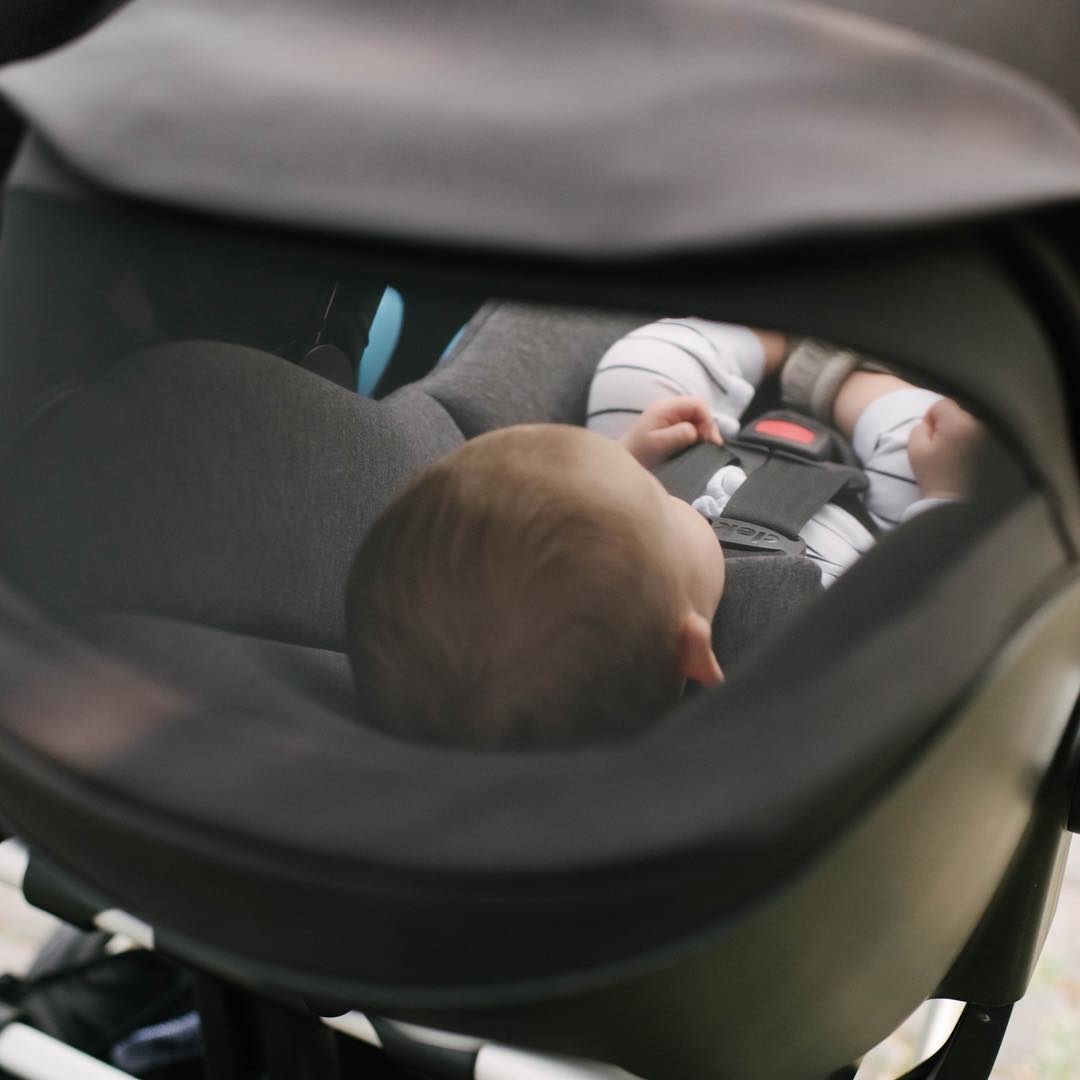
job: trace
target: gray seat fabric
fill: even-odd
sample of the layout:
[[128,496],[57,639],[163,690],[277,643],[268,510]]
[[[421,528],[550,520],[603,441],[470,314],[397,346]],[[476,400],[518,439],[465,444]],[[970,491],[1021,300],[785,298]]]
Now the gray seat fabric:
[[432,376],[375,404],[258,350],[206,342],[171,343],[132,354],[92,375],[56,403],[22,436],[10,484],[4,558],[14,582],[55,611],[126,610],[152,613],[313,647],[344,648],[342,587],[358,541],[390,497],[421,467],[482,430],[528,420],[582,421],[589,377],[605,347],[641,318],[491,303],[476,317],[450,361]]
[[498,302],[487,304],[472,320],[447,362],[419,385],[443,405],[468,437],[509,424],[542,421],[583,424],[589,383],[601,355],[616,339],[650,319],[641,313],[617,314]]
[[725,675],[729,677],[762,648],[768,645],[811,600],[823,592],[818,565],[804,556],[767,556],[728,558],[727,576],[723,598],[713,625],[713,648]]
[[139,671],[181,691],[193,691],[200,698],[229,715],[321,717],[325,723],[353,724],[357,713],[347,657],[340,651],[303,646],[209,627],[162,616],[107,612],[78,615],[72,624],[81,637],[107,653],[136,665]]
[[378,405],[266,354],[241,347],[184,342],[150,349],[119,361],[61,401],[23,437],[10,482],[4,559],[14,583],[49,607],[61,611],[105,609],[149,612],[317,647],[342,647],[344,631],[343,584],[356,543],[386,501],[413,472],[463,441],[459,429],[431,396],[410,389]]

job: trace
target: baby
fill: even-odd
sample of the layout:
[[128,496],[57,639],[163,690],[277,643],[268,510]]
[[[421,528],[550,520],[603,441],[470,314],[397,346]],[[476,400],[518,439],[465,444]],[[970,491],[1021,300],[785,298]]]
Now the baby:
[[[392,501],[363,541],[350,574],[346,600],[351,663],[366,718],[393,734],[433,742],[492,748],[590,743],[643,730],[679,699],[688,679],[709,687],[723,680],[710,633],[726,580],[724,555],[705,514],[666,493],[649,469],[699,440],[719,442],[752,397],[754,381],[783,362],[786,350],[780,337],[693,319],[694,330],[720,328],[715,371],[690,358],[706,380],[726,369],[726,398],[746,399],[718,410],[708,396],[643,389],[619,342],[601,363],[590,400],[590,422],[618,416],[623,430],[617,440],[593,430],[554,424],[521,425],[484,434],[433,464]],[[919,497],[956,498],[966,492],[975,422],[954,404],[931,394],[906,441]],[[890,374],[849,370],[828,407],[840,429],[851,438],[862,415],[886,396],[915,389]],[[622,361],[632,381],[619,385],[619,401],[632,389],[634,404],[603,405],[604,387]],[[740,337],[748,368],[742,368],[730,335]],[[637,365],[664,374],[663,357]]]
[[[601,360],[589,394],[587,427],[614,438],[622,436],[645,407],[676,394],[701,397],[721,433],[729,439],[739,432],[740,420],[765,375],[781,368],[780,382],[785,405],[836,427],[847,437],[869,480],[863,507],[878,530],[888,530],[944,500],[957,499],[965,489],[979,429],[973,417],[942,396],[886,373],[858,354],[806,339],[789,352],[784,335],[696,318],[665,319],[640,328],[620,339]],[[835,504],[823,506],[800,531],[808,556],[818,564],[824,585],[829,585],[875,542],[872,534],[859,519]],[[746,477],[734,464],[715,473],[693,506],[714,521]]]

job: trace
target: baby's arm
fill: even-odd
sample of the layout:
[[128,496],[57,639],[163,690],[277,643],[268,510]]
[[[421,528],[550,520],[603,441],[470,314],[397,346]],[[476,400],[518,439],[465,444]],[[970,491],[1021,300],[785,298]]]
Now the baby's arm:
[[660,399],[691,395],[704,399],[722,435],[730,437],[738,433],[740,419],[763,376],[781,363],[787,347],[781,334],[697,318],[663,319],[639,328],[617,341],[602,358],[590,388],[587,423],[590,429],[615,438],[622,436],[644,410]]
[[835,423],[851,441],[854,450],[867,475],[868,487],[863,497],[863,503],[880,529],[892,529],[906,519],[920,501],[921,493],[907,453],[909,438],[926,413],[941,398],[938,394],[915,386],[895,376],[877,372],[855,371],[841,386],[833,408]]
[[857,370],[847,377],[840,387],[833,405],[833,419],[836,426],[849,441],[853,440],[857,422],[870,405],[889,394],[899,391],[915,389],[914,385],[894,375],[885,373]]
[[941,500],[959,500],[969,495],[974,458],[983,429],[976,419],[948,398],[913,385],[893,375],[856,370],[841,386],[833,407],[835,423],[850,440],[870,479],[865,504],[880,526],[887,529]]

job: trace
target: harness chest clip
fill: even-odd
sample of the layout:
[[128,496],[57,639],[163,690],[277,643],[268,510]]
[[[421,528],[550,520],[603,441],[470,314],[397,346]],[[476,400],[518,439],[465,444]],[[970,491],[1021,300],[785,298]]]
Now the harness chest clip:
[[845,460],[835,431],[826,425],[788,410],[774,410],[746,424],[739,433],[737,442],[787,454],[811,462],[820,462]]

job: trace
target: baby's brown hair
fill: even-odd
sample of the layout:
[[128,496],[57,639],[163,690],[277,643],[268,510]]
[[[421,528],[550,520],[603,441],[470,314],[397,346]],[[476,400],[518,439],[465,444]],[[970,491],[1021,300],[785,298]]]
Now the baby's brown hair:
[[675,665],[677,627],[676,585],[650,552],[648,528],[581,469],[590,436],[575,427],[526,424],[481,436],[431,466],[394,499],[360,545],[348,582],[346,601],[350,658],[365,720],[394,735],[439,743],[491,748],[580,744],[641,730],[677,700],[682,684]]

